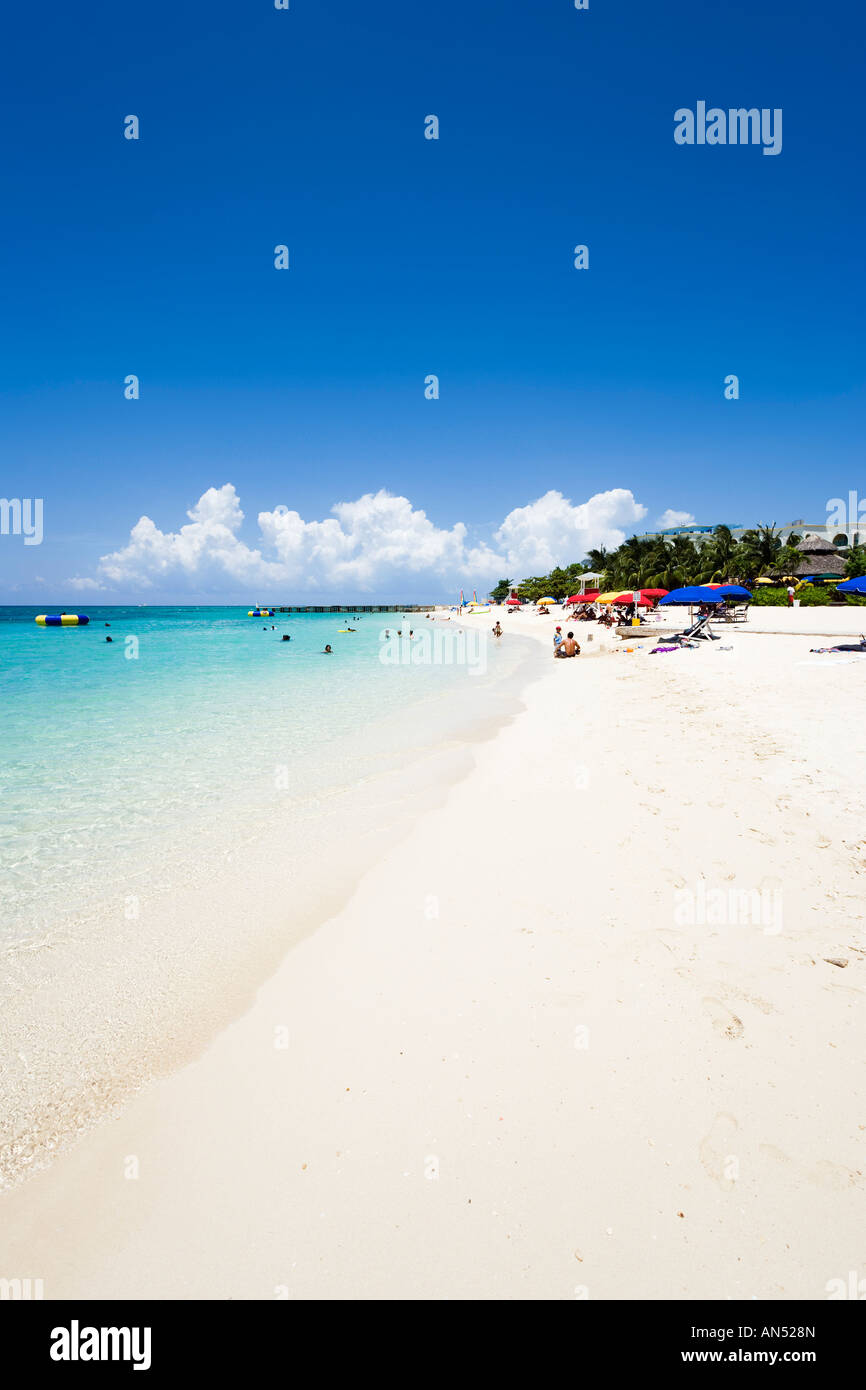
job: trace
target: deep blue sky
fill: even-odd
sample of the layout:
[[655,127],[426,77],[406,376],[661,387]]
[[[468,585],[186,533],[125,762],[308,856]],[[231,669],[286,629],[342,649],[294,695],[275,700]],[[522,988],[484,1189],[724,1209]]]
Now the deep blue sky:
[[[474,539],[552,486],[578,502],[607,487],[630,487],[654,519],[666,507],[685,508],[701,521],[821,519],[826,497],[866,488],[864,468],[863,10],[853,3],[747,0],[727,6],[599,0],[578,13],[570,0],[292,0],[288,14],[266,1],[151,3],[9,7],[0,62],[3,124],[0,428],[3,496],[45,497],[46,540],[40,548],[0,537],[0,593],[38,596],[33,580],[92,573],[100,554],[119,547],[142,512],[169,531],[208,486],[235,483],[255,541],[255,513],[283,502],[309,520],[324,518],[334,503],[383,487],[406,495],[441,527],[465,520]],[[673,141],[673,111],[697,103],[784,108],[784,151],[773,159],[756,148],[679,148]],[[142,400],[125,402],[121,383],[128,372],[141,376]],[[442,120],[439,143],[423,140],[423,118],[432,111]],[[590,272],[572,269],[572,246],[590,245]],[[273,246],[290,245],[292,270],[273,270]],[[426,373],[440,374],[442,399],[424,401]],[[126,114],[140,115],[141,141],[122,139]],[[740,375],[741,400],[722,398],[726,373]]]

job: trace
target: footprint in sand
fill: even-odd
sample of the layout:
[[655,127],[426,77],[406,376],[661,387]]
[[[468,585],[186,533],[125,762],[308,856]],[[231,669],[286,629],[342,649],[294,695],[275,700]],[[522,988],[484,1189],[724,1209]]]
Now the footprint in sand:
[[759,996],[747,994],[743,991],[732,987],[730,993],[736,997],[758,1009],[761,1013],[768,1015],[777,1012],[774,1005]]
[[749,827],[749,833],[761,843],[767,845],[774,845],[776,842],[775,838],[771,836],[761,829],[753,827]]
[[774,1145],[763,1144],[759,1146],[760,1154],[788,1169],[791,1175],[825,1189],[840,1191],[863,1185],[863,1174],[849,1169],[826,1159],[819,1160],[810,1167],[789,1156]]
[[[653,934],[654,940],[672,954],[678,956],[691,949],[689,943],[684,940],[684,933],[667,928],[656,928]],[[679,974],[680,967],[674,972]]]
[[722,1002],[712,997],[705,997],[702,1002],[705,1009],[710,1016],[713,1026],[719,1035],[731,1039],[738,1039],[744,1034],[744,1026],[741,1020],[724,1006]]
[[738,1129],[737,1120],[729,1114],[721,1113],[716,1116],[709,1132],[701,1142],[699,1148],[699,1155],[701,1163],[708,1175],[725,1191],[733,1191],[739,1171],[735,1139]]

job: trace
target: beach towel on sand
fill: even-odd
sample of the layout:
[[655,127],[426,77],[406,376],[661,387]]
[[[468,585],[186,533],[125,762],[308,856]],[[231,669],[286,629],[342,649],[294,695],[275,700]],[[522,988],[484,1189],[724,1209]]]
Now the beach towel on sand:
[[841,644],[831,647],[810,649],[811,653],[821,654],[832,653],[856,653],[866,655],[866,645],[861,638],[861,643],[855,644]]

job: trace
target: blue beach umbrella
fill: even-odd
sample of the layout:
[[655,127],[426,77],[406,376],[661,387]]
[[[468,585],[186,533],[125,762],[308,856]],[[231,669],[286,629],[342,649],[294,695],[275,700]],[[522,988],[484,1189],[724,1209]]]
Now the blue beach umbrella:
[[724,585],[716,591],[724,597],[736,597],[748,599],[752,599],[752,594],[745,587],[740,585],[731,584],[729,585]]
[[660,605],[676,605],[721,604],[724,600],[724,595],[720,589],[714,589],[702,586],[686,586],[672,591],[658,601]]
[[860,576],[846,581],[837,585],[837,592],[845,594],[853,594],[866,596],[866,576]]

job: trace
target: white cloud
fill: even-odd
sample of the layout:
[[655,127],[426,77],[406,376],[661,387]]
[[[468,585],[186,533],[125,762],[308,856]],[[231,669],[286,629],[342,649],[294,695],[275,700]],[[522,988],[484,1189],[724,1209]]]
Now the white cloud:
[[382,491],[333,506],[333,517],[320,522],[304,522],[298,513],[285,508],[259,513],[258,522],[265,547],[277,557],[284,578],[294,583],[322,584],[367,590],[405,575],[432,574],[441,577],[467,577],[473,572],[490,573],[501,560],[486,546],[466,547],[466,526],[459,521],[449,531],[436,527],[422,510],[414,509],[408,499]]
[[657,526],[659,530],[663,530],[680,526],[692,525],[695,521],[695,517],[689,512],[672,509],[667,509],[658,519]]
[[616,548],[646,514],[646,508],[637,502],[629,490],[613,489],[596,495],[576,507],[558,491],[549,491],[536,501],[509,513],[494,537],[506,550],[509,569],[519,573],[520,577],[535,573],[547,573],[551,568],[583,559],[589,548]]
[[111,587],[128,586],[150,588],[193,581],[195,587],[203,590],[224,587],[227,579],[239,584],[280,579],[279,566],[265,560],[259,550],[248,547],[236,534],[244,520],[234,485],[226,484],[219,488],[209,488],[187,514],[191,521],[176,532],[163,533],[148,516],[142,516],[131,530],[128,544],[120,550],[100,558],[99,573]]
[[647,511],[626,489],[614,489],[597,495],[577,506],[555,491],[509,513],[493,536],[494,547],[486,543],[468,544],[466,524],[459,521],[449,528],[438,527],[406,498],[380,491],[336,504],[326,520],[305,521],[298,512],[281,505],[258,514],[257,544],[249,545],[239,534],[245,517],[233,484],[208,489],[187,513],[189,521],[174,532],[163,532],[145,515],[131,529],[128,544],[99,560],[97,578],[77,578],[68,582],[78,589],[190,589],[202,594],[291,587],[292,593],[328,590],[331,595],[393,590],[415,576],[438,580],[443,588],[467,581],[483,584],[506,573],[516,578],[583,558],[589,546],[617,546]]
[[[95,579],[88,577],[72,577],[66,581],[67,585],[74,590],[85,592],[96,591],[103,590],[105,586]],[[37,583],[44,584],[45,580],[37,579]]]

